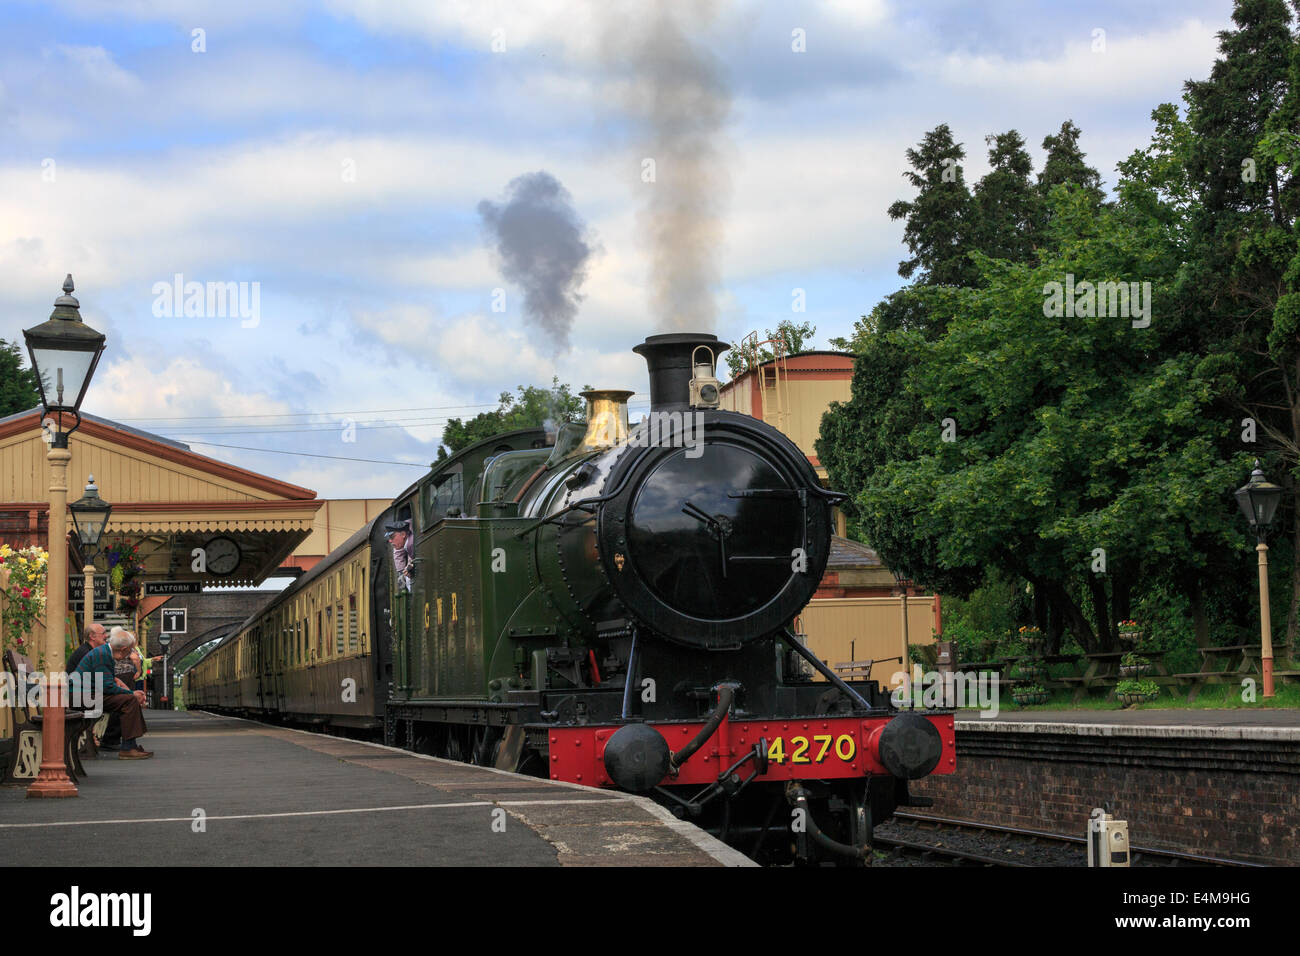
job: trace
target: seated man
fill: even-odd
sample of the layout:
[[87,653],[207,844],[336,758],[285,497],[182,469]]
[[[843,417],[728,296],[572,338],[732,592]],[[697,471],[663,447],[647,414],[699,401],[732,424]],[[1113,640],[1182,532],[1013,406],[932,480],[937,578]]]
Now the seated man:
[[137,740],[148,731],[143,716],[144,691],[132,691],[115,677],[115,662],[124,660],[130,655],[134,642],[129,634],[119,633],[115,631],[106,644],[96,648],[85,655],[76,669],[84,688],[90,688],[98,676],[103,682],[103,705],[106,712],[118,714],[121,724],[122,741],[119,759],[142,759],[152,757],[154,753],[141,748]]
[[[103,739],[100,743],[100,749],[111,751],[119,751],[122,738],[119,713],[112,712]],[[133,663],[128,654],[128,658],[118,659],[113,662],[118,684],[124,690],[132,690],[135,670]],[[134,635],[125,628],[114,626],[109,635],[110,639],[122,634],[131,640],[133,650],[135,645]]]
[[67,660],[66,671],[70,673],[75,670],[83,657],[91,650],[105,643],[108,636],[102,624],[92,623],[84,631],[84,640]]

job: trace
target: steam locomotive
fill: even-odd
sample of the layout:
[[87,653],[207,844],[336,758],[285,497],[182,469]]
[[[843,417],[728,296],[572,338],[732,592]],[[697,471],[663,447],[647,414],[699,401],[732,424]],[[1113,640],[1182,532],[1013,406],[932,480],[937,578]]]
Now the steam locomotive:
[[872,826],[909,802],[908,781],[955,770],[954,726],[951,712],[895,709],[875,681],[844,681],[806,648],[790,626],[818,585],[829,555],[835,493],[823,489],[806,458],[784,435],[755,418],[720,409],[716,361],[728,345],[706,334],[653,335],[635,349],[649,364],[651,412],[629,431],[625,391],[586,391],[587,421],[562,425],[552,438],[542,429],[516,430],[475,444],[448,458],[394,499],[392,506],[266,606],[185,676],[189,706],[327,727],[334,732],[381,735],[389,745],[565,781],[647,794],[759,860],[868,862]]

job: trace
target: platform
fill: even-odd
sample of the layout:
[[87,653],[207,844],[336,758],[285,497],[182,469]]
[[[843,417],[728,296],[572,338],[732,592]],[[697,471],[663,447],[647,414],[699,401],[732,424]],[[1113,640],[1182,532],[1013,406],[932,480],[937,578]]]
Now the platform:
[[1221,739],[1300,741],[1300,711],[1281,708],[1169,709],[1030,711],[1003,710],[994,718],[982,718],[978,711],[962,709],[956,712],[956,728],[960,731],[994,731],[1040,733],[1071,733],[1087,736],[1142,736],[1175,738],[1198,737]]
[[977,711],[959,710],[956,722],[958,761],[955,775],[918,780],[913,791],[934,800],[933,812],[940,816],[1074,835],[1085,834],[1092,811],[1098,807],[1129,823],[1130,839],[1137,845],[1249,863],[1300,865],[1300,712],[1286,708],[1017,711],[1011,708],[985,720]]
[[192,712],[148,711],[149,732],[142,742],[157,755],[151,760],[126,761],[109,752],[89,761],[78,799],[29,800],[21,787],[0,787],[0,857],[9,865],[98,865],[105,849],[136,865],[246,866],[379,865],[422,866],[753,866],[747,858],[645,798],[502,772],[361,742]]

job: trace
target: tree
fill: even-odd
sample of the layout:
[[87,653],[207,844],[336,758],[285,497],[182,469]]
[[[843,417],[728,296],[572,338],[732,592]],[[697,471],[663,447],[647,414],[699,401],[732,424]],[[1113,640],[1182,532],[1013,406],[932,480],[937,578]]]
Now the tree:
[[1081,187],[1094,205],[1100,205],[1104,198],[1100,175],[1097,170],[1087,164],[1078,141],[1082,131],[1067,118],[1056,135],[1047,135],[1041,144],[1047,155],[1038,180],[1038,188],[1041,196],[1046,199],[1055,187],[1067,184]]
[[887,209],[890,219],[905,221],[904,240],[912,256],[899,264],[899,275],[905,279],[915,276],[918,283],[941,285],[967,285],[974,281],[975,273],[967,255],[971,248],[972,214],[971,196],[965,184],[961,162],[965,156],[963,147],[954,141],[950,128],[942,124],[926,134],[919,146],[907,150],[906,155],[912,169],[902,174],[918,192],[913,200],[898,200]]
[[1151,272],[1149,263],[1164,261],[1138,241],[1138,234],[1114,210],[1097,211],[1087,190],[1069,186],[1053,191],[1052,242],[1037,265],[974,257],[981,277],[971,288],[918,289],[941,334],[929,342],[918,333],[861,331],[874,340],[860,355],[852,401],[865,416],[836,407],[826,416],[818,452],[836,487],[854,493],[856,522],[886,563],[923,583],[960,595],[969,594],[992,567],[1026,579],[1051,608],[1053,618],[1087,650],[1113,647],[1116,621],[1128,615],[1134,588],[1184,568],[1203,569],[1219,555],[1232,556],[1239,530],[1221,500],[1239,464],[1230,451],[1229,424],[1216,411],[1213,378],[1156,324],[1136,329],[1128,316],[1082,306],[1070,316],[1046,307],[1045,291],[1067,274],[1114,282],[1141,275],[1153,284],[1146,301],[1161,301],[1175,277]]
[[[782,320],[775,331],[768,329],[764,330],[765,341],[779,341],[782,345],[782,353],[787,356],[799,353],[812,346],[811,340],[816,331],[816,327],[807,322],[797,324],[792,320]],[[775,357],[773,349],[760,345],[752,349],[742,343],[737,346],[733,346],[726,354],[727,365],[733,378],[743,373],[747,369],[771,360]]]
[[988,136],[990,170],[975,187],[973,200],[974,212],[972,231],[975,247],[989,257],[1020,262],[1031,262],[1043,225],[1044,206],[1042,197],[1032,183],[1032,161],[1018,132],[1012,130],[1005,133]]
[[0,339],[0,416],[7,416],[39,406],[40,399],[35,371],[23,365],[22,351],[19,345]]
[[531,386],[517,386],[518,397],[507,392],[500,393],[498,409],[481,413],[464,422],[458,418],[450,418],[444,428],[439,454],[439,461],[448,456],[447,448],[452,455],[474,443],[500,433],[525,428],[543,426],[549,422],[558,425],[566,421],[578,420],[583,412],[583,398],[571,393],[569,384],[561,385],[556,376],[550,388]]
[[1178,303],[1186,334],[1199,344],[1206,365],[1217,371],[1225,415],[1241,422],[1243,436],[1256,429],[1265,440],[1241,441],[1238,446],[1261,458],[1289,493],[1277,518],[1278,526],[1290,529],[1290,605],[1286,616],[1287,640],[1294,650],[1300,628],[1300,464],[1300,248],[1297,226],[1300,159],[1300,55],[1290,29],[1291,14],[1282,0],[1238,0],[1233,13],[1234,29],[1219,33],[1220,53],[1208,79],[1184,84],[1190,136],[1181,155],[1196,203],[1190,220],[1188,252]]

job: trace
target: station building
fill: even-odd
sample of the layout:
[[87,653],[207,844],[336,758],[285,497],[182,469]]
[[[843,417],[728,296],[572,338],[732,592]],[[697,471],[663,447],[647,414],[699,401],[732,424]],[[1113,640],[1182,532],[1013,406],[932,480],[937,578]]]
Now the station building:
[[[312,537],[323,504],[314,491],[197,454],[184,444],[85,413],[80,426],[69,436],[68,501],[79,498],[92,474],[102,497],[114,506],[96,555],[84,554],[75,535],[69,535],[70,612],[65,623],[67,646],[75,647],[85,622],[81,570],[92,557],[100,575],[111,571],[108,553],[134,548],[135,561],[123,561],[123,585],[114,594],[111,586],[94,612],[94,620],[133,628],[146,654],[160,654],[158,610],[165,605],[185,605],[194,625],[173,638],[169,653],[183,652],[204,626],[204,607],[220,605],[223,618],[241,620],[273,592],[220,590],[203,593],[203,588],[254,588],[293,561],[295,551]],[[0,539],[14,549],[47,545],[50,474],[40,408],[0,418]],[[169,595],[149,593],[158,582],[168,582],[176,590],[201,592]]]

